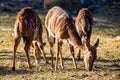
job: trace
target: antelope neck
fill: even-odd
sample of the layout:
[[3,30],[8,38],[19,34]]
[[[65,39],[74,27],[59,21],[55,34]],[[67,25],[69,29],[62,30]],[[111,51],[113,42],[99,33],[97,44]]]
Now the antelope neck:
[[81,49],[82,47],[81,37],[77,34],[76,30],[68,29],[69,37],[68,39],[69,43],[75,47],[77,47]]

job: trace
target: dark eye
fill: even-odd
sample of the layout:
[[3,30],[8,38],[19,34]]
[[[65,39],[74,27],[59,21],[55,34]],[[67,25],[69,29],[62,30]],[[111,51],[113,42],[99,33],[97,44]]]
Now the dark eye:
[[92,56],[89,56],[89,59],[92,59]]

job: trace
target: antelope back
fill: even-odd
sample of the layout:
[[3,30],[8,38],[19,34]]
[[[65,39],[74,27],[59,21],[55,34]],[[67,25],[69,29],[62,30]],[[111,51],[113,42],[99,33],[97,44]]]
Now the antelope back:
[[17,33],[21,35],[25,41],[26,37],[28,37],[34,39],[36,39],[38,35],[40,37],[39,33],[40,34],[42,34],[42,27],[41,22],[36,12],[34,11],[29,7],[26,7],[22,9],[21,10],[16,17],[15,26],[14,24],[14,29],[15,35]]
[[50,35],[52,35],[54,38],[56,36],[62,39],[67,39],[69,37],[68,30],[69,29],[71,28],[74,29],[76,28],[72,26],[74,25],[73,21],[72,16],[69,15],[66,11],[61,8],[57,6],[54,7],[48,11],[47,16],[46,14],[46,18],[45,25]]
[[92,14],[89,10],[88,8],[84,8],[80,10],[76,18],[76,19],[75,23],[77,31],[78,32],[80,36],[91,36],[91,32],[93,21]]

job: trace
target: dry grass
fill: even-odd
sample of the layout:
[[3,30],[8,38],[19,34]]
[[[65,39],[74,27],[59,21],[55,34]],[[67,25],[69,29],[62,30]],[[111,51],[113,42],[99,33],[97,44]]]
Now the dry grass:
[[[12,56],[13,44],[12,40],[13,36],[13,28],[12,26],[14,22],[16,14],[10,14],[4,13],[0,14],[0,80],[81,80],[119,80],[120,78],[120,41],[115,40],[116,36],[120,36],[120,14],[119,10],[110,8],[109,7],[105,7],[94,13],[94,17],[95,25],[94,23],[92,38],[91,37],[92,42],[90,43],[94,44],[95,41],[98,37],[100,40],[100,44],[98,48],[98,52],[97,56],[98,56],[93,68],[93,71],[89,72],[88,72],[84,69],[84,65],[83,60],[77,62],[78,66],[79,69],[77,70],[73,69],[74,66],[73,66],[69,51],[68,47],[65,43],[63,46],[63,55],[65,67],[65,70],[61,69],[60,64],[59,66],[59,70],[56,72],[51,72],[51,68],[50,64],[45,64],[43,60],[41,63],[42,64],[36,65],[34,62],[34,55],[31,50],[30,56],[31,60],[31,63],[33,67],[30,71],[30,69],[28,69],[28,65],[26,60],[26,56],[24,51],[23,48],[24,47],[22,41],[21,42],[18,48],[17,53],[16,71],[12,71],[11,69],[12,65]],[[50,60],[49,45],[47,44],[45,48],[45,52],[47,53],[47,57],[48,59],[50,63],[51,61]],[[41,15],[42,14],[39,15],[42,20],[42,23],[44,23],[44,16],[46,15]],[[46,36],[46,34],[45,29],[43,35],[45,41],[47,41]]]

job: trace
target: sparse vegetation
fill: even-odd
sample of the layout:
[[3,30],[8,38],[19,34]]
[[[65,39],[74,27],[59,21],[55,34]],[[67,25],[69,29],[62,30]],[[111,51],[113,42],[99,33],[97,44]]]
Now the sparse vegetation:
[[[12,14],[4,13],[0,13],[0,80],[119,80],[120,78],[120,41],[115,40],[116,36],[120,36],[120,13],[119,9],[113,8],[111,8],[107,6],[104,7],[94,13],[94,23],[92,36],[91,40],[92,42],[90,43],[94,43],[97,38],[101,39],[100,40],[100,44],[98,48],[97,60],[96,61],[93,67],[93,71],[89,72],[88,72],[85,70],[83,60],[79,61],[77,61],[77,64],[79,69],[77,70],[73,69],[74,66],[73,65],[69,50],[67,45],[65,43],[63,46],[63,55],[65,67],[65,69],[61,69],[61,67],[58,68],[60,69],[56,72],[52,72],[51,69],[51,65],[49,64],[45,65],[44,60],[41,61],[41,64],[37,65],[34,62],[34,55],[31,49],[30,55],[31,63],[33,67],[31,70],[28,67],[27,61],[26,60],[26,56],[23,48],[24,46],[22,42],[20,44],[17,51],[16,70],[17,71],[11,71],[12,63],[13,58],[12,60],[13,52],[12,54],[13,48],[13,40],[12,42],[13,34],[13,26],[15,19],[16,13],[10,13]],[[51,63],[49,49],[49,45],[47,44],[45,48],[45,52],[46,52],[49,63]],[[44,27],[44,23],[45,15],[39,14],[40,18],[42,19],[43,27]],[[43,36],[44,39],[47,43],[46,32],[44,28]],[[83,54],[82,57],[83,59]]]

